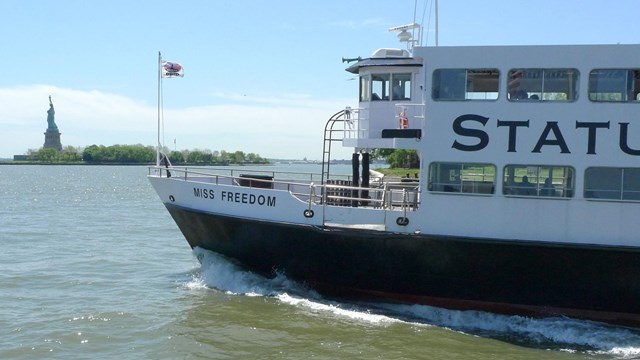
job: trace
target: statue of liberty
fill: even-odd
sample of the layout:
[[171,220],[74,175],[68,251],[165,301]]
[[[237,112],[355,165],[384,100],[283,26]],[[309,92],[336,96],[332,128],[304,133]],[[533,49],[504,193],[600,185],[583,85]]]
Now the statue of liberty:
[[48,126],[47,131],[56,132],[58,132],[58,128],[55,122],[55,112],[53,104],[51,98],[51,96],[49,96],[50,108],[47,112],[48,116],[47,117]]

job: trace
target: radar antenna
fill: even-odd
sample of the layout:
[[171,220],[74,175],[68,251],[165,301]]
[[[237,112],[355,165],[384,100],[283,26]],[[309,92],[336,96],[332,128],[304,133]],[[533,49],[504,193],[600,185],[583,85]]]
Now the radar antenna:
[[[422,38],[422,26],[416,22],[410,24],[394,27],[389,29],[390,32],[394,32],[398,33],[398,37],[399,41],[407,43],[407,50],[412,52],[413,48],[416,44],[421,44]],[[414,40],[413,31],[410,34],[409,30],[415,30],[413,29],[418,29],[417,39]]]

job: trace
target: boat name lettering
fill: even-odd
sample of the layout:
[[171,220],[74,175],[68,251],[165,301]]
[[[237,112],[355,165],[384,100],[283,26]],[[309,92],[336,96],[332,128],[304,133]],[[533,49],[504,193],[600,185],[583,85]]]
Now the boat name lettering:
[[221,191],[221,201],[225,201],[238,203],[249,204],[254,205],[255,204],[263,206],[275,207],[276,203],[276,197],[274,196],[257,195],[253,194],[236,192],[225,191]]
[[[481,150],[487,147],[489,143],[489,134],[483,130],[469,126],[465,126],[465,123],[470,122],[479,124],[484,128],[487,124],[490,118],[474,114],[466,114],[458,117],[454,120],[452,125],[454,133],[463,137],[478,139],[474,144],[467,144],[454,140],[452,148],[462,151],[472,152]],[[547,121],[531,153],[541,153],[543,146],[552,146],[556,147],[564,154],[570,154],[571,152],[559,126],[557,121]],[[599,129],[610,129],[611,125],[609,121],[605,122],[585,122],[575,121],[575,129],[586,129],[587,143],[586,154],[596,154],[596,141]],[[508,121],[497,119],[496,124],[496,128],[507,128],[508,136],[507,152],[516,152],[517,138],[518,128],[529,128],[530,121]],[[629,126],[629,122],[619,122],[619,147],[621,151],[629,155],[640,156],[640,149],[631,148],[628,143]]]
[[194,187],[193,189],[194,193],[194,196],[197,197],[214,200],[215,191],[211,189],[199,188]]

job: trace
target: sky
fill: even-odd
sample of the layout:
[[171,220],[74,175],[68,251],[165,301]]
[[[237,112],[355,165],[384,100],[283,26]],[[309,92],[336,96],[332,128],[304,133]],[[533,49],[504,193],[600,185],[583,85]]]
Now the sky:
[[[389,28],[417,21],[425,27],[424,45],[434,46],[434,5],[429,1],[330,0],[183,0],[127,1],[117,0],[0,0],[4,15],[0,25],[0,52],[3,64],[0,85],[0,159],[42,147],[47,126],[48,95],[52,96],[63,146],[133,144],[156,145],[158,110],[158,51],[164,60],[181,63],[186,76],[163,80],[164,144],[171,149],[243,151],[269,158],[322,160],[323,130],[328,118],[346,106],[357,107],[357,81],[345,69],[342,57],[369,57],[377,48],[402,47]],[[640,0],[597,1],[593,0],[484,1],[439,0],[439,45],[627,44],[640,43]],[[349,158],[350,149],[335,151],[333,158]]]

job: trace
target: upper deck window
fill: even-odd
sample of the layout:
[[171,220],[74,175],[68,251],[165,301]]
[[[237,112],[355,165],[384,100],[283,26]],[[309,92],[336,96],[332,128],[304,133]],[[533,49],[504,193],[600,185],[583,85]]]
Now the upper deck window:
[[432,93],[432,98],[437,101],[480,100],[494,100],[498,98],[499,82],[499,71],[496,69],[438,69],[433,72]]
[[640,69],[597,69],[590,72],[589,81],[589,100],[599,102],[635,102],[640,101]]
[[579,74],[578,70],[574,69],[547,69],[525,68],[523,69],[513,69],[509,71],[507,83],[508,95],[509,101],[574,101],[577,97],[577,85]]

